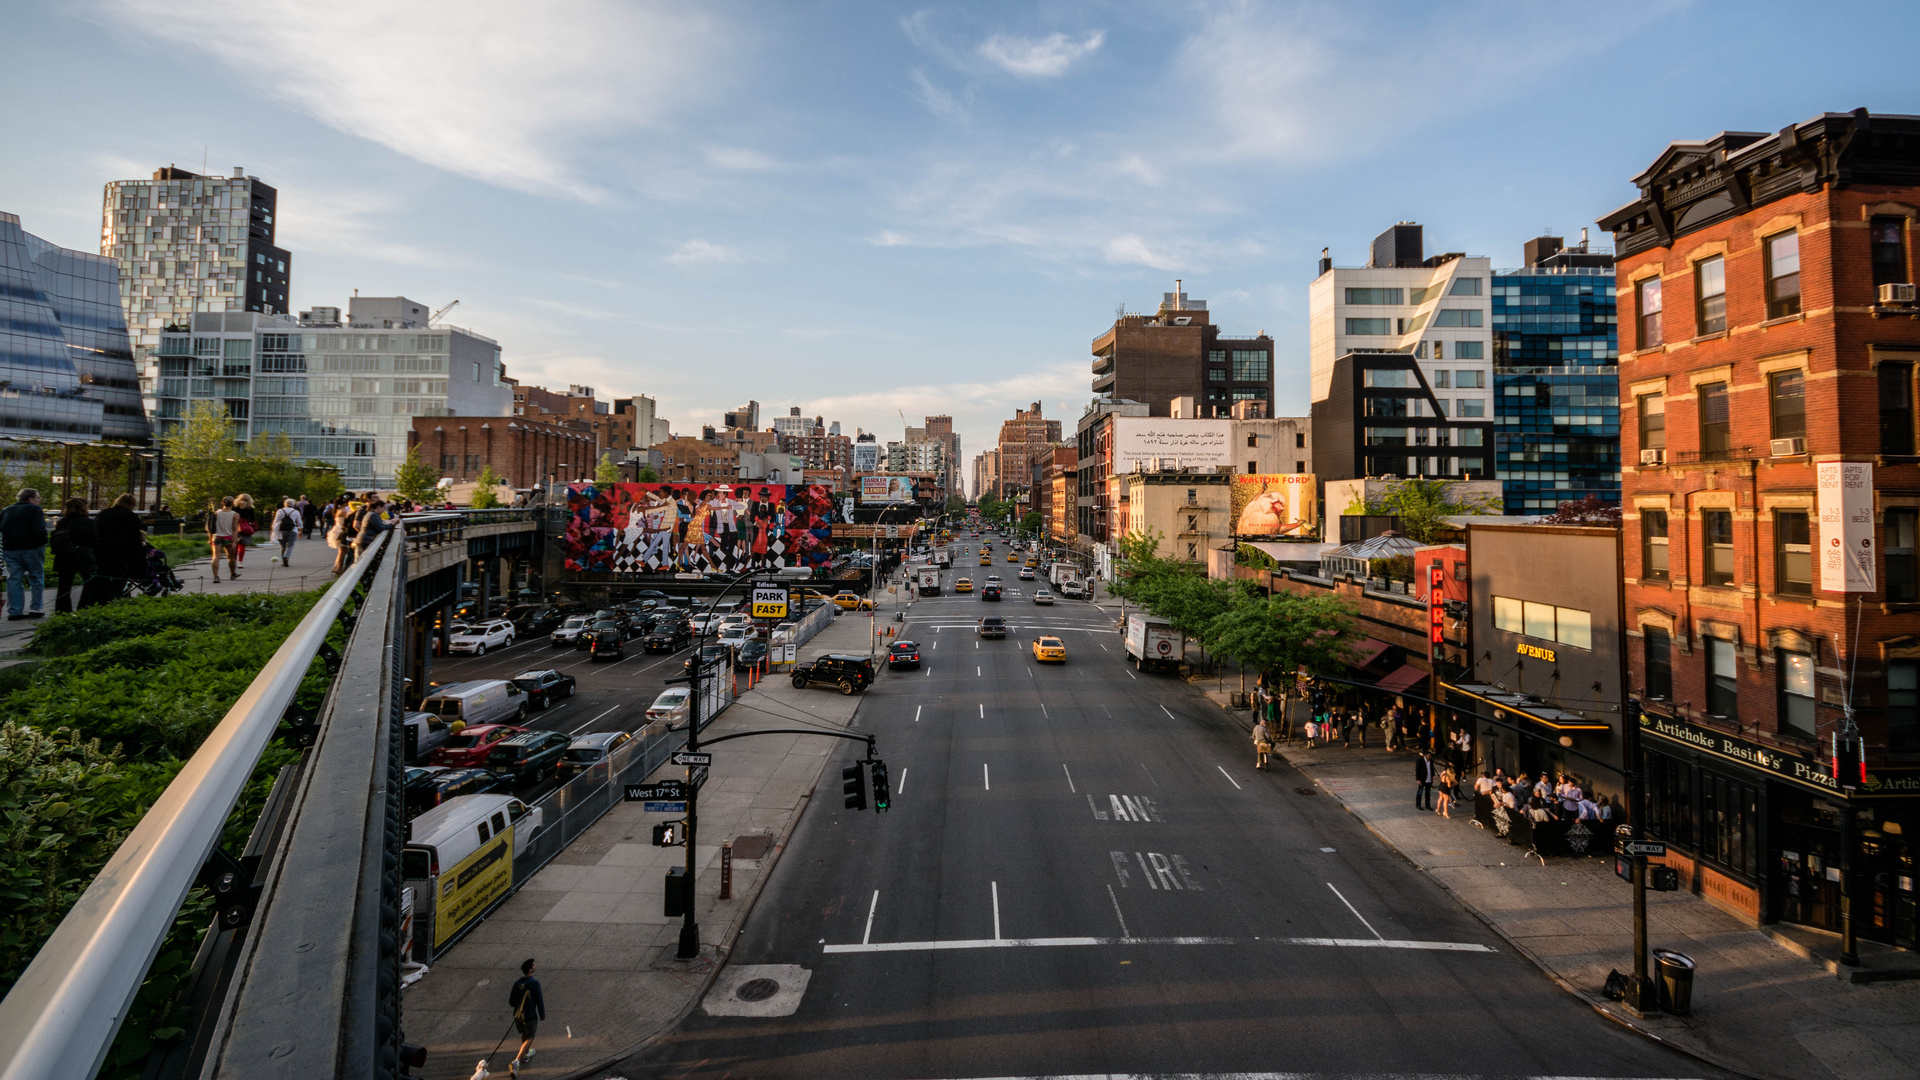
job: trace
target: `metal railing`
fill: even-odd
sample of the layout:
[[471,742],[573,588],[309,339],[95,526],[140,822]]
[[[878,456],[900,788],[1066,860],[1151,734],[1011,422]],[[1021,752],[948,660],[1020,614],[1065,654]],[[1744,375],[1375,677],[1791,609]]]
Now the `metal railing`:
[[[377,575],[392,593],[403,578],[401,547],[382,535],[341,576],[301,621],[100,871],[0,1004],[0,1080],[90,1080],[100,1068],[189,892],[213,857],[229,818],[278,731],[312,663],[356,592]],[[274,1062],[260,1057],[235,1066],[234,1075],[336,1075],[330,1067],[315,1071],[313,1053],[353,1042],[356,1036],[337,1025],[326,1031],[327,1046],[306,1045]],[[288,801],[292,836],[308,825],[323,826],[301,800],[312,799],[316,788],[341,788],[338,776],[315,781],[331,741],[340,750],[350,739],[329,739],[324,716],[312,758]],[[390,594],[386,614],[362,604],[359,633],[379,638],[385,646],[375,659],[388,660],[402,639],[378,619],[392,617]],[[256,922],[278,921],[282,912],[269,906],[289,843],[272,856],[275,866],[261,899]],[[332,836],[334,859],[366,857],[365,831]],[[380,776],[361,772],[360,789],[317,792],[342,797],[357,796],[366,814],[371,780],[377,798],[388,793]],[[346,1007],[340,984],[310,986],[308,1004],[326,995],[335,999],[333,1016]],[[332,894],[290,898],[304,909],[332,900],[337,905],[339,880]],[[390,714],[361,716],[376,731],[382,723],[391,731]],[[347,914],[347,922],[378,917],[360,909]],[[337,695],[331,695],[327,712],[339,723]],[[368,603],[383,599],[381,589],[368,590]],[[371,745],[361,756],[386,754]],[[364,1070],[343,1071],[339,1075],[371,1075]],[[301,936],[312,949],[311,927]],[[317,952],[332,950],[334,942],[323,942]]]

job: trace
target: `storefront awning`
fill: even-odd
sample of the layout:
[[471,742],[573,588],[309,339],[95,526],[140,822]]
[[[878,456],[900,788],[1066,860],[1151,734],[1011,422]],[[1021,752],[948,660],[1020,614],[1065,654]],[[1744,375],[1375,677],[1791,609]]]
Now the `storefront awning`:
[[1348,663],[1355,668],[1364,668],[1372,664],[1392,646],[1388,643],[1369,636],[1353,643],[1354,654]]
[[1410,665],[1402,665],[1375,683],[1375,688],[1382,691],[1398,693],[1410,689],[1427,678],[1430,673]]
[[1557,731],[1611,731],[1613,726],[1603,720],[1595,720],[1519,694],[1486,684],[1442,684],[1446,691],[1476,700],[1508,713]]

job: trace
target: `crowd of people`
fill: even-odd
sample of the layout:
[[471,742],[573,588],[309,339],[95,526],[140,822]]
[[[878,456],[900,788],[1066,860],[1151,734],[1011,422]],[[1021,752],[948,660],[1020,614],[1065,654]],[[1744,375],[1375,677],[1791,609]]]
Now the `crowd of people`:
[[[274,564],[289,567],[296,542],[310,539],[318,529],[333,552],[331,571],[337,577],[379,536],[402,515],[426,508],[410,500],[389,501],[375,491],[343,494],[328,502],[317,503],[304,496],[283,498],[281,503],[264,522],[277,553],[269,557]],[[203,518],[210,549],[213,580],[220,581],[220,567],[224,561],[230,578],[238,579],[252,538],[264,523],[251,495],[244,493],[211,502]]]
[[1617,810],[1606,795],[1594,795],[1584,790],[1577,779],[1563,773],[1551,779],[1543,772],[1536,780],[1523,773],[1513,778],[1508,778],[1503,769],[1496,768],[1490,773],[1483,771],[1473,787],[1475,795],[1486,795],[1510,813],[1522,814],[1536,824],[1555,821],[1611,822]]

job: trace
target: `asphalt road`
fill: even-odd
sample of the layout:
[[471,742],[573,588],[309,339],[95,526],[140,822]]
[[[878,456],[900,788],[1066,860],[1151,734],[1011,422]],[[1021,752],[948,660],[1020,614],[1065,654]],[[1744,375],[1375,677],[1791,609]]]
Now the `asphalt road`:
[[[1009,599],[998,604],[950,594],[916,603],[905,634],[922,643],[924,670],[883,679],[865,695],[855,722],[876,734],[896,792],[889,814],[843,811],[829,772],[735,946],[716,994],[761,971],[786,989],[763,1009],[790,1015],[716,1016],[698,1009],[673,1033],[605,1077],[1007,1077],[1162,1073],[1221,1074],[1663,1077],[1724,1075],[1615,1027],[1572,999],[1292,771],[1254,772],[1249,739],[1219,709],[1170,676],[1133,674],[1109,616],[1082,602],[1033,607],[1027,583],[1008,577]],[[1029,640],[1040,631],[1061,633],[1070,652],[1066,665],[1035,665]],[[978,640],[974,620],[986,613],[1006,615],[1013,626],[1006,640]]]

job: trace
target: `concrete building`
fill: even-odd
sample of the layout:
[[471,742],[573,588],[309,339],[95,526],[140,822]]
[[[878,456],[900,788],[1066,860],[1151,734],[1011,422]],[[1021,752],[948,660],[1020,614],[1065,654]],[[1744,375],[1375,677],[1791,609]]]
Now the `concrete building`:
[[811,436],[818,420],[802,416],[800,408],[795,406],[790,408],[788,415],[774,418],[772,422],[773,429],[784,437],[804,437]]
[[857,430],[852,447],[852,468],[855,474],[880,472],[883,463],[882,449],[875,435]]
[[1635,179],[1636,198],[1599,220],[1615,237],[1621,334],[1620,391],[1632,418],[1623,434],[1629,693],[1642,704],[1649,827],[1667,843],[1686,886],[1755,922],[1787,921],[1840,932],[1848,922],[1859,936],[1911,949],[1917,940],[1912,868],[1920,846],[1920,618],[1920,421],[1914,409],[1920,360],[1920,306],[1915,305],[1914,222],[1920,215],[1920,116],[1872,116],[1863,110],[1824,114],[1770,133],[1724,132],[1702,141],[1672,143]]
[[1205,301],[1188,299],[1177,280],[1175,292],[1165,294],[1155,315],[1124,314],[1092,342],[1092,390],[1099,398],[1140,402],[1148,407],[1150,416],[1170,417],[1174,399],[1188,397],[1198,402],[1202,417],[1228,416],[1235,402],[1258,401],[1272,412],[1274,368],[1272,339],[1263,332],[1254,338],[1224,337],[1210,319]]
[[760,404],[756,401],[750,400],[747,404],[724,414],[723,423],[724,428],[754,431],[760,430]]
[[75,442],[110,440],[144,443],[151,437],[120,301],[115,262],[104,257],[58,247],[24,231],[17,215],[0,213],[0,334],[0,437]]
[[1158,554],[1165,558],[1206,565],[1208,550],[1232,545],[1231,475],[1216,473],[1136,472],[1123,475],[1126,497],[1114,512],[1119,534],[1159,533]]

